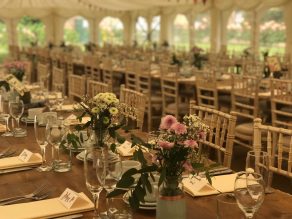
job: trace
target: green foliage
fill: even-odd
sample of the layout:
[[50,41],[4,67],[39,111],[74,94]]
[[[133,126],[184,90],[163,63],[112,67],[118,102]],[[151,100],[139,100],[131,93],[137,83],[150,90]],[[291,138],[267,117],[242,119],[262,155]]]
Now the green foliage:
[[19,34],[19,42],[20,46],[29,46],[29,44],[34,43],[38,44],[39,45],[44,45],[45,41],[45,26],[41,20],[37,19],[27,16],[26,16],[22,18],[18,24],[17,29],[17,30]]

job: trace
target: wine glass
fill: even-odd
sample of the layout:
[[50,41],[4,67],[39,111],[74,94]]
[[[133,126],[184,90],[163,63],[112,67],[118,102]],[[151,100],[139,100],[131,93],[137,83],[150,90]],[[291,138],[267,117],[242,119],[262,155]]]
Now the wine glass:
[[246,171],[249,172],[255,172],[261,175],[264,181],[265,185],[265,193],[270,193],[271,191],[271,189],[269,181],[269,157],[267,152],[261,151],[255,152],[257,151],[249,151],[247,155],[246,162]]
[[67,130],[67,128],[64,124],[63,120],[61,119],[56,119],[54,120],[49,120],[46,127],[47,131],[47,135],[48,141],[53,147],[53,170],[57,172],[64,172],[68,171],[68,169],[67,162],[65,166],[64,164],[64,161],[61,159],[60,154],[60,146],[65,134],[66,134]]
[[9,102],[9,110],[10,114],[17,122],[17,128],[15,128],[13,132],[15,137],[21,137],[25,135],[26,133],[24,129],[20,128],[19,122],[20,124],[20,119],[24,111],[24,105],[22,100],[17,100],[19,101],[15,101]]
[[260,174],[253,172],[239,172],[237,175],[235,182],[234,193],[237,203],[239,207],[243,212],[246,218],[248,219],[252,219],[254,215],[257,211],[263,202],[265,193],[264,188],[264,182],[262,177]]
[[[52,166],[47,164],[46,157],[46,148],[48,144],[48,133],[46,128],[39,125],[39,117],[40,117],[44,116],[41,113],[40,115],[36,115],[34,119],[34,131],[36,140],[39,146],[40,146],[42,158],[42,165],[36,169],[41,172],[47,171],[50,171],[52,168]],[[54,118],[52,117],[49,117],[48,116],[46,124],[47,122]]]
[[91,193],[93,197],[94,207],[94,218],[97,219],[102,219],[97,211],[97,207],[98,205],[100,192],[103,190],[104,182],[104,178],[105,172],[103,155],[103,151],[101,148],[87,145],[89,146],[86,147],[84,158],[84,172],[85,180],[87,188]]

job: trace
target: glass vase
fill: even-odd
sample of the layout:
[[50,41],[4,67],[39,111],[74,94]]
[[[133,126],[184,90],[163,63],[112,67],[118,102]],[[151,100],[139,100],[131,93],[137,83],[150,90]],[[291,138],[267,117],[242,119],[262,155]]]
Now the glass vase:
[[176,219],[182,219],[186,218],[186,203],[183,191],[180,188],[181,177],[180,177],[174,176],[176,177],[167,177],[162,185],[159,189],[159,194],[157,202],[157,204],[156,219],[163,219],[167,218]]

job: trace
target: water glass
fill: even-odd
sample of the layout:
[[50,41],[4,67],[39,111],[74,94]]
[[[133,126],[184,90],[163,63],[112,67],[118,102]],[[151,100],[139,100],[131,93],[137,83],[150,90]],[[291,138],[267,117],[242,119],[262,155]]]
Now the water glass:
[[267,193],[271,192],[271,189],[269,179],[269,157],[267,152],[261,151],[255,152],[257,151],[249,151],[247,155],[246,162],[246,171],[249,172],[255,172],[261,175],[264,181],[265,185],[265,192]]
[[125,203],[122,197],[112,197],[114,198],[110,198],[107,203],[108,214],[108,218],[111,219],[131,219],[133,218],[132,213],[132,211],[129,205]]
[[[52,170],[52,166],[48,164],[47,165],[46,154],[46,150],[49,143],[48,142],[48,133],[46,128],[42,126],[39,125],[39,116],[36,115],[34,119],[34,131],[36,140],[41,150],[42,160],[42,165],[36,169],[41,172],[48,171]],[[52,117],[51,119],[53,119]]]
[[71,151],[69,147],[69,154],[61,154],[61,149],[64,150],[66,149],[60,147],[62,141],[66,135],[67,131],[68,131],[68,127],[65,126],[62,119],[58,119],[54,120],[48,121],[46,128],[48,133],[48,142],[54,147],[52,148],[53,154],[53,170],[56,172],[65,172],[70,171],[71,167]]
[[1,136],[5,137],[12,136],[13,136],[13,134],[10,130],[9,125],[10,114],[2,113],[0,117],[5,121],[5,125],[6,127],[5,131]]
[[217,219],[222,219],[233,218],[242,219],[243,217],[242,212],[239,208],[237,204],[236,200],[233,194],[231,193],[222,193],[216,197],[216,209]]
[[243,212],[245,215],[247,219],[252,219],[257,211],[263,203],[265,194],[264,186],[264,182],[262,177],[260,174],[253,172],[239,172],[237,175],[235,182],[234,193],[237,203],[239,207]]

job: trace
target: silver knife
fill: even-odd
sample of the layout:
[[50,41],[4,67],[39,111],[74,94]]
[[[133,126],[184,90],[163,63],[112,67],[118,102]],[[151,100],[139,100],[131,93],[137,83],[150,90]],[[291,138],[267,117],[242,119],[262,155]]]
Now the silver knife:
[[0,170],[0,174],[8,173],[21,171],[34,169],[36,167],[17,167],[19,168],[14,168],[8,169]]
[[83,214],[72,214],[74,215],[70,215],[54,218],[57,219],[71,219],[83,217]]

